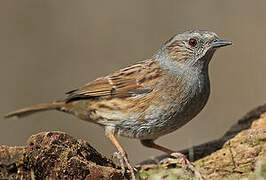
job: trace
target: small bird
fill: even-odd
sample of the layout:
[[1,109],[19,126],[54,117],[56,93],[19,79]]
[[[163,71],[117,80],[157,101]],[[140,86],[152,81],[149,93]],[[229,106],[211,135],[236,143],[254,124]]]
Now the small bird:
[[5,116],[7,118],[15,116],[22,117],[36,112],[50,110],[56,110],[69,113],[83,120],[97,124],[105,128],[105,134],[110,139],[117,149],[121,159],[121,168],[125,171],[126,165],[134,176],[134,171],[128,160],[126,152],[119,143],[116,138],[117,135],[139,139],[144,146],[157,149],[171,155],[174,151],[154,143],[154,140],[166,134],[173,132],[187,123],[195,117],[204,107],[208,99],[210,92],[210,84],[208,72],[208,65],[214,53],[218,48],[232,44],[231,41],[221,40],[215,33],[201,30],[191,30],[175,35],[163,44],[161,48],[150,58],[95,80],[78,89],[67,92],[67,96],[64,100],[46,104],[41,104],[18,110],[10,113]]

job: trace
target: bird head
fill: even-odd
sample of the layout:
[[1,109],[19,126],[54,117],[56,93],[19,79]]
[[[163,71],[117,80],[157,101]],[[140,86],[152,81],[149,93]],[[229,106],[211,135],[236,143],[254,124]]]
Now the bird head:
[[208,65],[214,53],[218,48],[230,45],[232,44],[232,41],[222,40],[213,32],[206,31],[202,30],[190,30],[174,36],[167,41],[163,46],[159,52],[159,54],[164,56],[174,64],[181,64],[191,66],[203,66]]

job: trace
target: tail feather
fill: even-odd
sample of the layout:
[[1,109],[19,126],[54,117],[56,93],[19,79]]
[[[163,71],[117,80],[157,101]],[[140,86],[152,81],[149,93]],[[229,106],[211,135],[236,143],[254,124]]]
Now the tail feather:
[[55,102],[53,103],[45,104],[41,104],[32,106],[14,111],[9,113],[4,116],[5,118],[16,117],[20,118],[26,116],[27,116],[33,113],[41,111],[44,111],[56,109],[62,109],[60,108],[64,107],[65,103],[63,102]]

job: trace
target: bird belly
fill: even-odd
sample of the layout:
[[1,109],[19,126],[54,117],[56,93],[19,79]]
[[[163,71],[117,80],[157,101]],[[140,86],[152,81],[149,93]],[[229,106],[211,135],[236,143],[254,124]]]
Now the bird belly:
[[[200,112],[206,103],[209,96],[209,84],[208,79],[199,80],[194,82],[192,81],[186,81],[183,79],[179,79],[176,84],[168,81],[163,82],[166,84],[159,85],[160,89],[156,87],[152,92],[145,95],[123,98],[115,98],[98,101],[86,101],[82,103],[81,108],[77,111],[81,113],[75,115],[82,119],[93,122],[102,126],[111,126],[115,127],[117,133],[122,136],[141,139],[155,139],[161,136],[172,132],[186,124]],[[200,85],[204,83],[204,87]],[[205,80],[208,82],[203,82]],[[79,110],[84,109],[83,111]]]
[[[191,120],[202,110],[206,103],[210,94],[209,83],[208,78],[205,84],[202,80],[192,84],[193,88],[192,89],[190,85],[184,86],[180,92],[180,88],[174,91],[175,87],[171,88],[167,87],[169,91],[165,91],[165,93],[158,97],[154,97],[153,101],[150,102],[149,107],[145,111],[143,116],[144,120],[140,122],[138,119],[125,120],[118,125],[118,131],[120,135],[133,138],[144,139],[155,139],[163,135],[173,132],[187,123]],[[202,83],[205,86],[201,86]],[[167,96],[170,94],[172,96]]]

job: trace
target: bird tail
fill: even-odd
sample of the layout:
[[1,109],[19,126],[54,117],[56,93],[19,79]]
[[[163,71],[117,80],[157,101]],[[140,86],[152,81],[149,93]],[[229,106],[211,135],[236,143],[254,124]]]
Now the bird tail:
[[52,103],[44,104],[35,105],[21,109],[14,111],[9,113],[4,116],[5,118],[16,117],[20,118],[23,117],[30,115],[36,112],[42,111],[53,110],[60,110],[65,107],[65,102],[56,102]]

